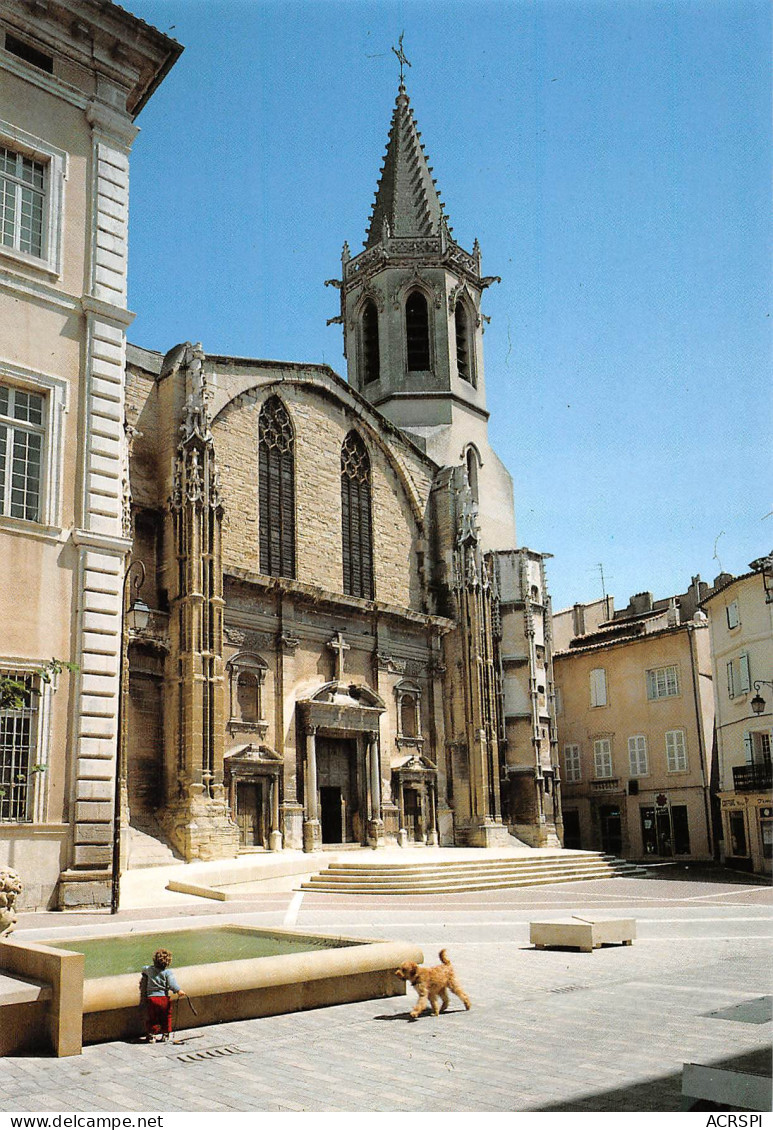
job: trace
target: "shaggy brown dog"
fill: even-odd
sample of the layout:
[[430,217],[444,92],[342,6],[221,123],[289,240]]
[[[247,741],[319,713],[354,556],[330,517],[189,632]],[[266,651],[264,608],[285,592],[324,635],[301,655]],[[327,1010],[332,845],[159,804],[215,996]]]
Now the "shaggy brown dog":
[[[414,962],[405,962],[394,973],[403,980],[408,981],[416,988],[419,998],[416,1005],[409,1015],[415,1020],[426,1007],[429,1000],[434,1016],[446,1010],[449,1003],[448,990],[452,991],[463,1003],[468,1011],[471,1006],[470,1000],[456,980],[455,972],[445,949],[441,949],[439,956],[442,964],[432,967],[420,967]],[[437,1005],[442,999],[442,1007]]]

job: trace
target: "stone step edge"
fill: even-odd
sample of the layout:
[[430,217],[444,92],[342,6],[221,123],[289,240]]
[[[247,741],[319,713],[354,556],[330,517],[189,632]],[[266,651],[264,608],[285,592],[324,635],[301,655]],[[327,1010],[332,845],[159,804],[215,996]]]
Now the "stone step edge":
[[325,869],[317,874],[342,880],[355,879],[367,879],[373,881],[412,881],[416,879],[442,877],[454,878],[496,876],[506,874],[515,877],[533,874],[585,871],[591,869],[606,872],[611,870],[628,869],[636,865],[617,865],[600,862],[573,866],[557,864],[553,865],[533,866],[529,868],[513,869],[506,866],[491,868],[477,868],[457,869],[452,866],[443,869],[429,867],[409,873],[401,871],[375,871],[364,867],[358,870],[343,870],[335,866]]
[[429,867],[409,872],[398,870],[374,870],[365,866],[354,870],[349,868],[345,870],[335,866],[326,868],[318,873],[326,877],[333,876],[343,879],[405,879],[408,883],[411,879],[442,877],[457,878],[493,875],[533,875],[547,871],[570,871],[594,869],[607,871],[627,864],[606,863],[602,861],[597,863],[571,864],[559,863],[549,864],[539,867],[535,864],[526,868],[496,867],[484,867],[454,868],[451,863],[447,868]]
[[599,860],[604,861],[613,861],[620,858],[595,852],[566,854],[560,851],[554,853],[535,856],[516,856],[512,857],[500,856],[493,858],[434,860],[419,862],[372,861],[365,864],[355,861],[339,861],[334,865],[340,868],[356,870],[364,866],[374,870],[413,870],[428,867],[440,867],[444,868],[457,867],[467,868],[472,867],[508,865],[509,866],[539,866],[546,862],[553,863],[558,861],[570,865],[575,862],[582,863]]
[[301,884],[301,890],[321,893],[391,895],[408,895],[465,892],[496,889],[511,889],[561,883],[588,881],[604,881],[619,877],[605,874],[590,876],[572,876],[549,877],[514,880],[492,880],[488,882],[478,881],[471,883],[445,884],[437,884],[419,889],[415,887],[409,888],[376,888],[365,885],[353,885],[349,886],[308,883]]
[[366,880],[354,881],[348,883],[329,881],[324,878],[315,878],[307,881],[301,885],[301,889],[336,890],[343,892],[367,889],[372,892],[417,893],[450,889],[465,890],[482,889],[489,886],[514,887],[557,882],[597,880],[633,876],[636,872],[575,872],[569,874],[565,873],[532,875],[519,877],[493,876],[487,879],[479,877],[469,880],[456,879],[419,881],[414,883],[391,883],[375,884]]

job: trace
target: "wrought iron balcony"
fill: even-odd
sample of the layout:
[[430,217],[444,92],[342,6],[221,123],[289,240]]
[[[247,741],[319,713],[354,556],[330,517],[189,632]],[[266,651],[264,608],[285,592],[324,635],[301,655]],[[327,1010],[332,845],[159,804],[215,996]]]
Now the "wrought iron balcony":
[[754,763],[741,766],[733,766],[733,781],[735,792],[762,792],[773,788],[773,776],[771,763]]

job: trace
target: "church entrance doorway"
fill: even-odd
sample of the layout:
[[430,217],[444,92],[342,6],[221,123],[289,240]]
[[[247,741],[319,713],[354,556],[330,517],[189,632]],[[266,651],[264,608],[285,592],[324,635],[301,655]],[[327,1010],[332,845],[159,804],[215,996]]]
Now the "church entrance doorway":
[[239,830],[240,844],[244,847],[265,847],[265,823],[264,802],[262,782],[241,780],[236,782],[236,820]]
[[323,844],[335,844],[361,842],[362,830],[358,767],[357,762],[357,741],[353,739],[319,737],[317,745],[317,761],[321,834]]
[[341,788],[329,786],[321,786],[320,791],[320,814],[322,842],[335,844],[343,842],[344,819]]

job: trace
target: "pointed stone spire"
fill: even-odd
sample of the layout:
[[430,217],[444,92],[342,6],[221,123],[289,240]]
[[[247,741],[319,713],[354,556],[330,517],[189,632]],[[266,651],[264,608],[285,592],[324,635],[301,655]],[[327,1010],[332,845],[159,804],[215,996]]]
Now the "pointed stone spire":
[[393,237],[438,236],[447,222],[438,192],[425,156],[404,84],[401,81],[393,113],[387,148],[371,217],[365,246],[369,248],[382,241],[386,232]]

